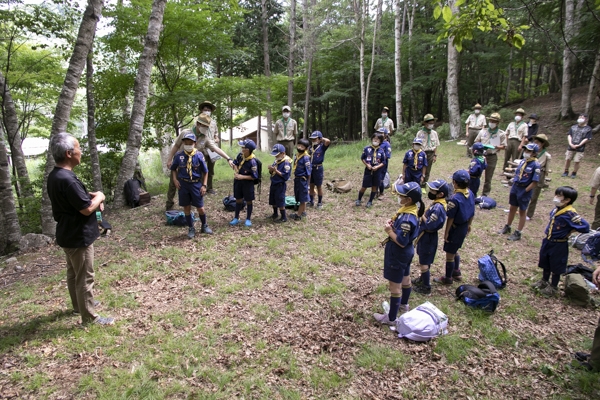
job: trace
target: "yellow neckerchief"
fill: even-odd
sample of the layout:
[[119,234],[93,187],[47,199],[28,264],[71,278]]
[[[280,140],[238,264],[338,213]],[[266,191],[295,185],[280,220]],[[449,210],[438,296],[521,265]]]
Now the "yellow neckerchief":
[[416,169],[418,165],[418,154],[422,151],[423,151],[422,149],[416,150],[415,151],[413,147],[414,157],[414,168]]
[[243,157],[243,154],[242,157],[243,159],[238,167],[238,171],[240,171],[245,161],[248,161],[256,157],[255,156],[252,152],[249,157]]
[[197,149],[194,147],[192,151],[188,153],[188,152],[184,150],[184,152],[188,157],[186,168],[191,180],[193,178],[192,175],[192,160],[193,156],[197,153]]
[[321,141],[316,147],[311,146],[308,150],[310,156],[311,162],[312,164],[313,157],[316,151],[321,147],[322,143]]
[[416,204],[410,204],[412,205],[403,206],[398,210],[396,214],[391,220],[396,221],[398,217],[402,214],[411,214],[418,218],[418,208]]
[[576,212],[575,208],[571,205],[568,205],[561,209],[555,212],[551,219],[549,227],[548,232],[547,238],[550,239],[552,234],[552,228],[554,223],[555,217],[568,212],[571,211]]
[[525,169],[526,164],[530,163],[529,162],[535,161],[538,159],[535,157],[530,157],[525,163],[521,169],[520,173],[519,174],[519,181],[522,177],[523,173]]
[[469,198],[469,192],[468,188],[460,189],[462,188],[455,188],[455,193],[461,193],[466,197],[464,198]]
[[370,147],[374,149],[373,157],[371,165],[372,164],[373,166],[373,162],[376,161],[376,157],[377,151],[380,147],[381,143],[379,146],[375,146],[371,145]]
[[447,210],[447,202],[445,198],[440,198],[442,199],[435,199],[431,205],[430,205],[429,209],[434,208],[432,207],[436,204],[440,204],[443,206],[444,210]]
[[292,159],[288,156],[287,155],[283,157],[285,158],[280,159],[276,159],[273,165],[274,166],[275,166],[285,161],[293,162],[292,161]]
[[300,159],[305,156],[308,156],[308,153],[306,148],[302,153],[299,153],[297,154],[295,160],[294,158],[292,173],[295,174],[295,171],[297,167],[298,161]]

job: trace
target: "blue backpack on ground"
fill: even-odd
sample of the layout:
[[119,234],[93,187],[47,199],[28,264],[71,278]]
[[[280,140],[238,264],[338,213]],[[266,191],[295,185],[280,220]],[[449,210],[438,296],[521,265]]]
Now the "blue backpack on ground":
[[461,300],[468,306],[475,308],[481,309],[488,312],[494,312],[499,304],[500,297],[493,283],[489,281],[484,281],[477,286],[469,285],[461,285],[456,290],[456,294],[457,300]]
[[497,204],[495,200],[489,197],[485,196],[481,196],[476,198],[475,199],[475,204],[479,206],[482,209],[493,209],[495,208]]
[[[496,288],[501,289],[505,287],[507,283],[507,278],[505,265],[495,257],[492,249],[488,254],[478,259],[478,265],[480,272],[478,277],[481,282],[488,281],[493,283]],[[502,276],[498,268],[498,264],[500,264],[502,271]]]
[[172,226],[187,226],[187,221],[186,221],[184,212],[175,210],[169,210],[165,212],[166,220],[166,224]]
[[584,260],[591,263],[600,259],[600,233],[597,233],[587,239],[581,253]]
[[[229,195],[229,196],[224,197],[223,202],[224,207],[226,211],[234,212],[235,210],[236,204],[236,200],[234,196],[233,195]],[[242,204],[243,204],[242,211],[246,205],[245,199]]]

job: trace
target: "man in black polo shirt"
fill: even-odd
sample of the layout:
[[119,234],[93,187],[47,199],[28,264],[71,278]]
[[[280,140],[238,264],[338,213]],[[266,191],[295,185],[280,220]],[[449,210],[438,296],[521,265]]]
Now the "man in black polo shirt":
[[56,236],[57,244],[62,247],[66,255],[67,265],[67,284],[73,307],[75,312],[81,314],[83,324],[92,323],[103,325],[114,325],[114,318],[99,316],[94,309],[99,303],[95,301],[93,296],[94,274],[93,266],[94,256],[93,243],[99,235],[95,211],[104,209],[103,202],[106,196],[101,192],[88,192],[83,184],[72,171],[74,167],[80,164],[81,158],[81,151],[79,143],[74,137],[66,133],[59,133],[50,138],[50,150],[55,161],[56,165],[52,172],[48,175],[47,187],[52,206],[53,218],[57,221]]

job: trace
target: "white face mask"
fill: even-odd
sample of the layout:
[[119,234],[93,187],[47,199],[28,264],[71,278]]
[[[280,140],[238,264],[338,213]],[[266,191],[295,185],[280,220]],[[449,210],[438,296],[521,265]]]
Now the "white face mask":
[[428,123],[427,128],[431,130],[432,129],[434,128],[434,124],[429,124]]
[[289,118],[290,114],[289,112],[284,112],[283,115],[284,118]]
[[523,159],[527,160],[528,159],[531,157],[531,153],[529,152],[524,152],[523,155]]
[[380,145],[380,142],[375,140],[373,140],[372,143],[372,145],[376,147]]
[[520,122],[522,119],[523,118],[519,115],[515,116],[514,118],[516,122]]
[[398,204],[401,205],[402,205],[402,197],[400,196],[398,196]]
[[577,118],[577,123],[581,125],[582,124],[586,121],[585,120],[584,118],[579,118],[578,120]]
[[421,149],[421,145],[419,144],[413,144],[413,149],[417,151]]
[[561,206],[563,201],[565,200],[558,197],[554,197],[553,200],[554,205],[557,207]]
[[480,111],[481,110],[477,109],[475,110],[474,111],[474,112],[476,115],[480,113]]
[[208,116],[211,116],[211,111],[209,110],[205,110],[207,111],[203,111],[203,115],[204,114]]
[[381,114],[382,118],[387,118],[388,114],[387,113],[383,113]]
[[497,124],[495,123],[490,122],[489,125],[489,126],[491,129],[495,129],[497,126]]
[[194,149],[194,145],[183,145],[184,149],[186,152],[190,152]]

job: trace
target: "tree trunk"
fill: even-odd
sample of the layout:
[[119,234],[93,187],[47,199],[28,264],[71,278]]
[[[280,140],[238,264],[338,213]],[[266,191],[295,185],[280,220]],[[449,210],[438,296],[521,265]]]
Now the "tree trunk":
[[[460,109],[459,102],[458,79],[459,67],[458,52],[453,43],[453,37],[448,38],[448,64],[447,81],[448,105],[450,132],[452,138],[457,139],[460,135],[461,130]],[[452,0],[451,6],[453,15],[457,12],[455,5],[455,0]]]
[[90,155],[92,179],[93,191],[103,191],[100,165],[98,152],[96,144],[95,117],[95,103],[93,77],[94,70],[93,63],[93,45],[88,53],[86,67],[86,85],[87,107],[87,121],[88,143]]
[[368,114],[368,105],[370,90],[370,85],[372,76],[374,69],[376,50],[377,34],[381,19],[382,8],[383,0],[378,0],[378,4],[377,8],[375,21],[373,31],[373,36],[371,58],[371,63],[369,73],[367,78],[365,98],[365,108]]
[[160,35],[166,0],[154,0],[149,20],[148,28],[143,51],[140,58],[136,77],[134,85],[134,97],[131,115],[126,149],[119,172],[115,189],[114,203],[116,207],[123,207],[125,203],[124,193],[123,189],[125,182],[133,176],[140,148],[144,123],[152,69],[156,57],[158,46],[158,40]]
[[395,0],[395,84],[396,106],[396,125],[398,132],[403,124],[402,84],[402,59],[401,55],[402,37],[404,33],[405,20],[407,8],[407,3],[405,0],[401,17],[400,12],[400,0]]
[[21,237],[21,232],[15,205],[14,197],[11,185],[11,176],[8,161],[7,152],[4,140],[4,131],[0,124],[0,223],[0,254],[11,253],[18,250]]
[[561,101],[559,119],[563,120],[567,119],[571,119],[574,115],[571,102],[571,92],[572,66],[574,59],[570,45],[575,32],[574,33],[575,21],[575,0],[565,0],[564,31],[564,40],[565,40],[563,52],[563,67],[561,91]]
[[[268,19],[267,0],[261,0],[262,33],[263,45],[263,56],[265,77],[270,78],[271,74],[270,65],[269,47],[268,26]],[[269,141],[267,144],[267,148],[271,148],[275,142],[275,139],[272,134],[272,114],[270,105],[271,99],[270,79],[266,91],[266,100],[268,105],[266,112],[268,137]],[[289,106],[292,107],[291,103]]]
[[290,0],[290,11],[289,46],[288,71],[288,98],[287,102],[288,106],[292,107],[293,103],[294,70],[294,66],[296,46],[295,42],[296,32],[296,0]]
[[305,100],[303,114],[304,123],[303,124],[303,138],[308,138],[308,117],[311,93],[312,75],[313,59],[315,39],[314,34],[313,25],[312,10],[314,10],[314,1],[311,2],[311,6],[309,6],[308,0],[304,0],[303,5],[303,26],[305,50],[305,62],[307,66],[306,77],[306,83]]
[[[97,24],[102,12],[103,4],[103,0],[88,0],[88,4],[84,13],[72,55],[69,64],[62,90],[55,111],[51,131],[51,135],[62,132],[66,132],[71,110],[88,54],[90,51],[94,37]],[[46,186],[48,176],[54,167],[54,160],[49,151],[47,155],[42,192],[42,206],[41,210],[42,220],[42,233],[48,235],[55,236],[56,224],[53,218],[51,205]]]
[[[414,23],[414,19],[416,7],[416,0],[411,0],[411,10],[409,19],[408,24],[408,35],[409,47],[408,56],[409,78],[410,82],[414,82],[414,71],[413,67],[412,46],[412,36]],[[414,125],[418,120],[419,122],[415,90],[412,84],[410,90],[410,98],[411,114],[412,116],[409,123]]]
[[588,94],[586,100],[585,110],[584,112],[591,117],[594,106],[594,100],[596,96],[596,87],[598,79],[598,75],[600,74],[600,50],[596,55],[595,62],[591,78],[590,80]]
[[505,104],[509,102],[509,100],[512,76],[512,68],[513,52],[513,48],[512,46],[510,52],[509,61],[507,75],[507,82],[505,100],[504,102]]
[[364,69],[365,36],[366,22],[368,11],[368,0],[353,0],[355,16],[359,31],[358,33],[359,47],[359,69],[360,85],[361,101],[360,105],[361,115],[361,138],[364,139],[367,137],[368,128],[367,119],[367,108],[366,89]]
[[16,169],[18,178],[17,185],[21,194],[25,197],[33,197],[33,190],[31,186],[24,155],[22,149],[22,141],[19,132],[19,124],[16,110],[7,81],[0,71],[0,94],[2,102],[2,124],[7,136],[8,143],[11,151],[11,158]]

